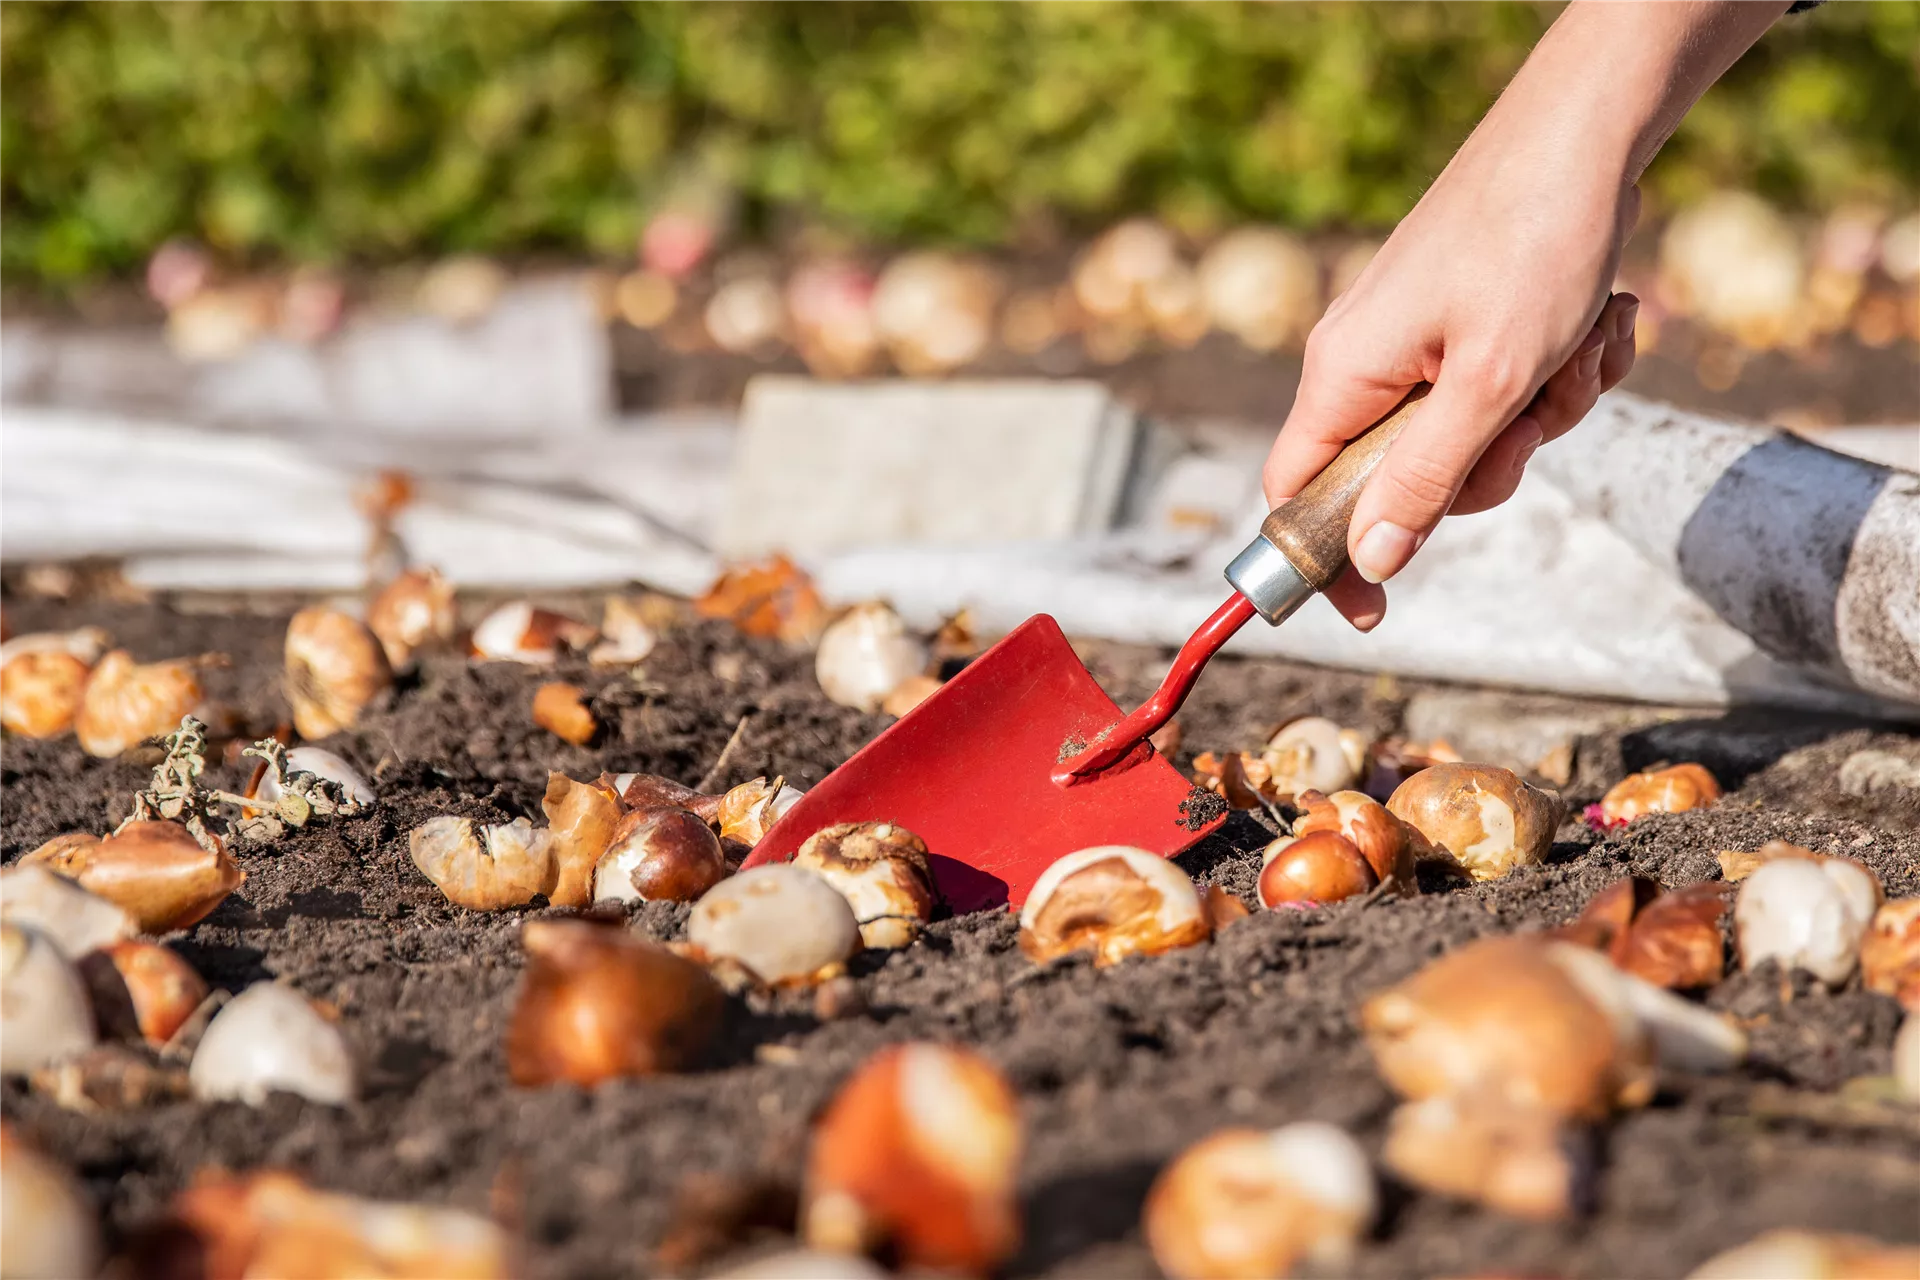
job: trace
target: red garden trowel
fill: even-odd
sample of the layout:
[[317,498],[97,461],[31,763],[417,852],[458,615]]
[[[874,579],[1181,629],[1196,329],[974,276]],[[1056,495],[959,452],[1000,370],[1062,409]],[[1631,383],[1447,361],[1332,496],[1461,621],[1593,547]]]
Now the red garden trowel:
[[1204,800],[1146,740],[1178,710],[1208,659],[1255,613],[1277,625],[1346,570],[1348,527],[1359,493],[1428,390],[1423,383],[1369,431],[1356,439],[1305,489],[1268,515],[1259,534],[1225,571],[1235,593],[1187,640],[1154,697],[1127,717],[1092,678],[1051,616],[1039,615],[1022,624],[814,787],[760,840],[746,866],[790,859],[809,835],[831,824],[865,821],[898,822],[927,842],[938,888],[955,914],[1011,902],[1018,906],[1046,866],[1069,852],[1096,845],[1132,845],[1166,857],[1179,853],[1220,823],[1226,811]]

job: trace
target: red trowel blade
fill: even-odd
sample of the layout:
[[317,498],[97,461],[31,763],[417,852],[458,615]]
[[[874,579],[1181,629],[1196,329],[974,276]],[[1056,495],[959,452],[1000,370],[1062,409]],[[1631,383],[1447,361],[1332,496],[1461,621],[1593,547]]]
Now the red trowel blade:
[[760,841],[744,865],[789,860],[807,837],[828,824],[891,820],[926,840],[939,890],[955,914],[1022,900],[1043,870],[1060,856],[1087,846],[1123,843],[1169,857],[1196,842],[1225,816],[1194,822],[1182,810],[1192,785],[1144,742],[1135,754],[1102,773],[1063,788],[1050,778],[1059,763],[1122,719],[1121,710],[1097,685],[1051,617],[1040,614],[1020,626],[809,791]]

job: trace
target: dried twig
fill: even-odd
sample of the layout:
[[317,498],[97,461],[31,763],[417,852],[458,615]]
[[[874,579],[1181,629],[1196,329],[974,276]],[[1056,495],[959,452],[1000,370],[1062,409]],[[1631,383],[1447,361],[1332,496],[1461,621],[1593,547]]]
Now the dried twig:
[[751,718],[750,713],[741,717],[732,734],[713,764],[693,787],[696,792],[704,793],[721,778],[734,752],[743,739],[745,730]]

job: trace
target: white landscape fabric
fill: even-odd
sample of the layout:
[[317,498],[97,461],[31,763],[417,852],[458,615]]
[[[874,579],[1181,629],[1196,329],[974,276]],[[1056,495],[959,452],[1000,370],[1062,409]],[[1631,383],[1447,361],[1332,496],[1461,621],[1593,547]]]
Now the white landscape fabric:
[[[1573,435],[1542,450],[1514,500],[1494,512],[1447,521],[1410,568],[1390,585],[1388,618],[1373,634],[1360,637],[1319,600],[1277,630],[1256,621],[1235,638],[1231,650],[1448,679],[1681,704],[1753,701],[1913,715],[1920,685],[1920,476],[1845,460],[1762,429],[1704,419],[1616,393]],[[732,425],[714,418],[570,434],[547,445],[403,446],[217,431],[98,413],[13,406],[0,419],[0,554],[13,561],[89,555],[126,556],[129,577],[155,587],[351,589],[359,585],[366,530],[350,496],[371,465],[408,465],[421,479],[420,498],[400,522],[410,552],[466,586],[576,587],[630,582],[696,594],[720,567],[710,548],[724,498]],[[967,547],[881,546],[837,553],[810,566],[835,601],[885,597],[921,626],[967,605],[990,632],[1046,611],[1071,634],[1175,645],[1226,596],[1221,569],[1260,521],[1257,439],[1212,438],[1156,478],[1158,493],[1134,526],[1080,539]],[[1768,536],[1813,547],[1784,570],[1812,622],[1785,630],[1738,577],[1767,573]],[[1769,533],[1767,512],[1783,502],[1804,508]],[[1768,489],[1784,476],[1808,491],[1785,499]],[[1196,506],[1220,518],[1213,532],[1195,532]]]

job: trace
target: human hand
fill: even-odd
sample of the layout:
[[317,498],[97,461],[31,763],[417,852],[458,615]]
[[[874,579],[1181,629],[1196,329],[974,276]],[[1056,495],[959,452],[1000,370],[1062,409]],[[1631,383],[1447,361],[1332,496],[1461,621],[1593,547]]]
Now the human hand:
[[1361,496],[1348,533],[1353,567],[1326,594],[1360,630],[1370,630],[1385,614],[1385,592],[1378,584],[1401,569],[1444,515],[1484,511],[1510,498],[1535,447],[1570,430],[1633,365],[1635,297],[1607,295],[1619,252],[1638,210],[1635,190],[1571,192],[1535,183],[1516,195],[1507,191],[1515,157],[1491,154],[1493,138],[1475,154],[1471,143],[1319,324],[1309,340],[1301,389],[1267,462],[1263,478],[1269,505],[1277,505],[1316,476],[1344,445],[1392,408],[1414,382],[1429,381],[1432,391]]
[[1533,450],[1571,429],[1632,366],[1636,298],[1609,294],[1621,248],[1639,213],[1638,175],[1694,99],[1778,16],[1785,4],[1623,5],[1575,2],[1565,10],[1480,126],[1349,289],[1331,306],[1308,340],[1301,387],[1264,468],[1264,487],[1271,506],[1299,492],[1352,439],[1393,408],[1416,382],[1433,388],[1360,496],[1347,536],[1352,568],[1326,594],[1356,627],[1369,631],[1385,614],[1383,582],[1404,566],[1443,516],[1487,510],[1510,497]]

